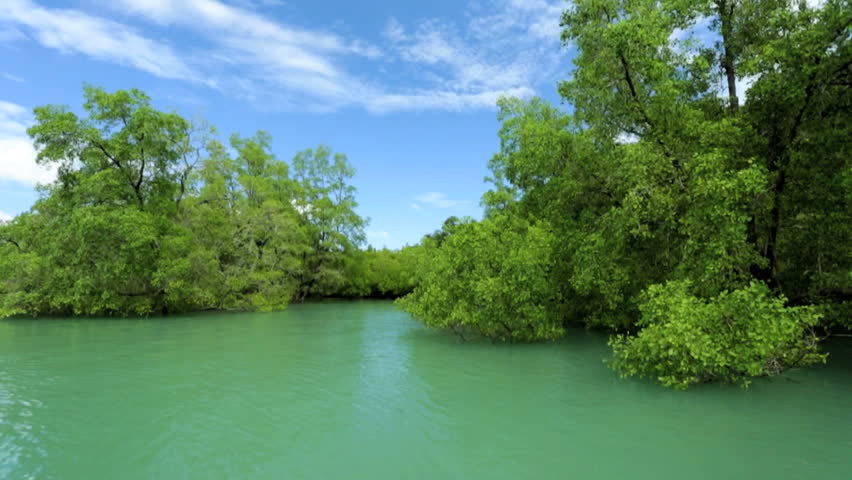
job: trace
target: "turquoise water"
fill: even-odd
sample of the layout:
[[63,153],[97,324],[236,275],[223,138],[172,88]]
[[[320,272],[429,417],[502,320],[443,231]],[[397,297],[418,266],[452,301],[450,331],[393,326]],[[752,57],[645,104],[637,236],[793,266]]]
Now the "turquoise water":
[[831,361],[824,367],[793,371],[773,380],[759,379],[747,390],[720,384],[675,393],[645,381],[618,379],[601,361],[609,355],[604,336],[578,331],[562,343],[545,345],[500,345],[459,342],[456,338],[424,329],[387,301],[294,305],[284,312],[264,314],[211,314],[149,319],[21,319],[0,321],[0,478],[17,479],[434,479],[438,478],[471,479],[624,479],[839,479],[852,477],[852,341],[830,343]]

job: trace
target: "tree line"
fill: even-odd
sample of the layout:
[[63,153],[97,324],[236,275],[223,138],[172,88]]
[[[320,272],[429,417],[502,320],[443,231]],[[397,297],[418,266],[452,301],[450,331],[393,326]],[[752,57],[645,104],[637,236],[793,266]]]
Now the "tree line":
[[155,110],[146,94],[136,90],[109,92],[88,85],[84,90],[84,118],[59,105],[35,108],[35,123],[28,132],[38,150],[37,163],[58,168],[57,181],[40,187],[40,197],[31,210],[0,226],[0,315],[138,315],[206,310],[275,310],[290,302],[319,297],[388,297],[404,295],[414,287],[416,246],[397,251],[363,249],[366,220],[356,213],[356,190],[349,182],[355,173],[346,156],[323,146],[298,152],[288,164],[271,154],[271,137],[262,131],[247,139],[233,134],[226,145],[217,139],[212,126],[192,123],[177,114]]

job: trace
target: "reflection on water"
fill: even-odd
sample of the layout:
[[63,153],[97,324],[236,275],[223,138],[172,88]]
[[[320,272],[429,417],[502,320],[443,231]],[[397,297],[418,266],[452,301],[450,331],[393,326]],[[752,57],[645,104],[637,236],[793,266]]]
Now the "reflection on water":
[[0,321],[0,479],[123,478],[261,478],[655,478],[846,478],[852,466],[852,394],[852,341],[830,344],[832,358],[827,367],[794,371],[782,378],[756,381],[750,390],[712,384],[684,392],[673,392],[644,381],[620,380],[602,364],[608,353],[604,337],[578,330],[559,344],[510,346],[461,341],[423,328],[387,302],[328,303],[293,306],[285,312],[266,314],[209,314],[139,320],[52,319]]

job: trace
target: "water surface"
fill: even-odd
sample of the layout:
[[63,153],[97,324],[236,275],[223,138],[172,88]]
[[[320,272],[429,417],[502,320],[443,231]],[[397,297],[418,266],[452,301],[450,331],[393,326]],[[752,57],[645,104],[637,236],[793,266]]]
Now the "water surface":
[[422,328],[388,302],[297,304],[284,312],[264,314],[210,314],[148,319],[49,319],[0,321],[0,479],[438,479],[622,479],[836,479],[852,477],[852,341],[828,345],[832,356],[827,366],[794,371],[779,379],[759,380],[749,389],[713,384],[684,392],[672,392],[645,381],[618,379],[601,361],[609,355],[604,336],[578,331],[559,344],[516,346],[468,343]]

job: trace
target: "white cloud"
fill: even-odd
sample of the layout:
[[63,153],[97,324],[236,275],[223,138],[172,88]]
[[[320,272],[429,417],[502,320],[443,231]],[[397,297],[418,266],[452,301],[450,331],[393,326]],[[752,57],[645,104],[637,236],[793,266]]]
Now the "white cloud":
[[422,210],[422,208],[419,204],[415,203],[411,203],[410,206],[413,209],[418,211]]
[[[329,31],[288,25],[262,13],[263,9],[281,4],[279,0],[117,0],[106,4],[127,22],[143,19],[142,24],[132,26],[79,10],[42,7],[33,0],[0,0],[0,25],[8,25],[15,38],[32,37],[43,46],[136,68],[160,77],[203,83],[251,102],[263,109],[291,109],[331,111],[347,107],[360,107],[376,113],[406,110],[469,110],[494,107],[497,98],[504,95],[531,96],[542,84],[551,89],[555,74],[567,59],[559,46],[559,14],[564,6],[562,0],[490,0],[465,6],[462,23],[431,19],[417,21],[405,26],[392,19],[385,30],[385,44],[381,48],[354,37]],[[160,38],[163,27],[182,37],[180,43],[168,44]],[[384,76],[385,67],[393,62],[395,77]]]
[[262,9],[266,8],[277,7],[285,5],[285,2],[282,0],[231,0],[231,2],[241,7],[254,10]]
[[26,40],[27,37],[18,29],[10,25],[4,25],[0,24],[0,44],[5,43],[12,43],[17,41]]
[[116,0],[115,5],[134,13],[142,15],[151,20],[164,25],[180,25],[202,31],[220,38],[223,33],[229,39],[239,38],[250,40],[261,41],[264,47],[273,46],[276,42],[289,47],[297,46],[305,51],[314,51],[350,52],[373,58],[381,53],[373,47],[366,46],[359,42],[348,42],[336,35],[323,32],[316,32],[283,25],[252,11],[229,5],[217,0],[185,0],[181,1],[161,0]]
[[26,81],[22,78],[17,76],[6,72],[0,72],[0,78],[1,78],[15,82],[20,83],[22,83]]
[[438,208],[450,208],[465,205],[469,202],[449,199],[444,193],[438,192],[427,192],[414,198],[419,202]]
[[456,36],[446,27],[435,21],[428,21],[422,24],[410,35],[406,34],[399,23],[392,19],[387,28],[387,33],[403,60],[426,67],[438,67],[442,69],[449,69],[450,75],[445,77],[438,77],[441,86],[459,91],[470,91],[515,88],[527,85],[529,65],[515,60],[499,61],[491,59],[484,52],[477,52],[475,48]]
[[551,41],[559,40],[561,33],[560,20],[561,22],[561,14],[568,4],[563,0],[509,0],[505,14],[524,23],[529,33],[538,38]]
[[194,80],[198,78],[171,48],[161,43],[144,37],[125,25],[75,10],[42,8],[29,0],[3,0],[0,4],[0,21],[11,22],[23,28],[43,46],[56,49],[68,53],[80,53],[94,58],[131,66],[163,78]]
[[0,222],[7,222],[12,220],[13,218],[13,216],[2,211],[0,211]]
[[[326,111],[348,106],[359,106],[376,113],[406,110],[466,110],[495,107],[496,99],[503,95],[528,96],[533,94],[538,72],[542,71],[540,54],[525,52],[521,60],[515,59],[507,46],[525,44],[540,49],[541,28],[533,25],[543,21],[543,12],[549,13],[554,24],[558,26],[559,14],[553,7],[561,2],[540,0],[531,5],[515,0],[497,0],[500,12],[508,18],[517,18],[520,10],[524,19],[513,24],[514,33],[522,32],[524,38],[514,35],[511,42],[494,42],[508,31],[487,30],[482,24],[471,22],[467,29],[476,27],[476,32],[456,37],[451,26],[432,20],[422,21],[410,35],[403,26],[394,20],[390,21],[385,33],[390,43],[390,52],[358,40],[347,39],[329,32],[308,30],[282,24],[260,14],[254,10],[226,4],[218,0],[187,0],[180,2],[157,0],[116,0],[115,5],[130,14],[142,16],[154,23],[193,30],[215,46],[209,58],[239,70],[239,76],[220,75],[222,89],[239,91],[244,97],[268,108],[272,105]],[[401,60],[406,65],[415,66],[414,85],[384,85],[351,73],[343,66],[344,60],[354,56],[372,62]],[[450,72],[437,74],[419,69],[423,65]],[[553,40],[558,43],[558,32]]]
[[615,142],[619,144],[630,144],[635,143],[639,141],[639,137],[632,133],[625,132],[621,132],[616,136]]
[[226,4],[217,0],[186,0],[181,2],[157,0],[115,0],[114,5],[127,13],[139,15],[156,24],[194,31],[203,41],[212,44],[204,60],[216,71],[218,79],[217,85],[225,90],[236,91],[243,96],[260,104],[277,103],[287,106],[303,107],[307,104],[320,104],[320,109],[331,109],[350,104],[353,90],[358,90],[358,82],[338,65],[338,57],[355,56],[373,59],[381,56],[380,49],[360,41],[348,41],[338,35],[326,32],[307,30],[281,24],[263,16],[255,11]]
[[0,100],[0,180],[9,180],[30,185],[52,182],[56,177],[56,168],[46,168],[35,163],[36,152],[30,140],[26,134],[26,125],[29,120],[29,115],[24,107]]
[[483,108],[490,108],[496,105],[497,100],[502,96],[528,97],[534,94],[533,89],[526,87],[504,90],[490,90],[478,93],[458,93],[450,91],[432,90],[406,94],[382,94],[364,98],[366,109],[376,113],[384,113],[392,111],[413,110],[439,110],[460,111]]
[[488,13],[484,15],[477,11],[466,25],[458,25],[435,19],[422,21],[413,28],[407,29],[396,19],[391,18],[385,29],[385,36],[390,42],[399,59],[411,65],[422,78],[429,79],[442,89],[459,94],[486,94],[501,91],[530,93],[536,85],[552,81],[552,75],[565,58],[560,46],[560,14],[565,4],[557,0],[496,0],[483,8]]

